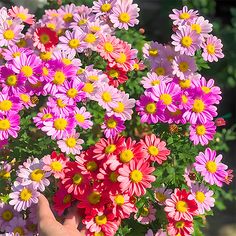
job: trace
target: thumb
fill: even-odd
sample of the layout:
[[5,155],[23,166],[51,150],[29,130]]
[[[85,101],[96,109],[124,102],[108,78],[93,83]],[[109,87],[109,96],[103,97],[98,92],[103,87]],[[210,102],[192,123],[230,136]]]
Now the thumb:
[[65,218],[64,222],[64,226],[67,226],[77,229],[78,226],[80,222],[80,217],[78,213],[78,210],[76,206],[75,206],[71,208],[70,209],[68,213]]

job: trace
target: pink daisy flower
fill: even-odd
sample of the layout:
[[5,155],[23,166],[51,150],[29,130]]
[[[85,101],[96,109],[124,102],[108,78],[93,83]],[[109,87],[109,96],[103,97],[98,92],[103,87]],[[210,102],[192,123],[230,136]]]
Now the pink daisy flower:
[[193,29],[196,33],[201,35],[201,37],[205,37],[205,38],[209,36],[209,34],[212,30],[213,25],[208,22],[210,21],[203,19],[205,18],[201,16],[196,18],[190,23],[192,24],[190,24],[192,31]]
[[170,198],[165,201],[165,205],[166,205],[164,209],[167,214],[168,217],[172,219],[177,221],[182,220],[192,221],[194,216],[196,215],[196,212],[198,208],[197,203],[196,204],[195,200],[190,200],[189,197],[190,193],[188,192],[184,189],[182,190],[176,189],[175,188],[174,193],[171,194],[171,198]]
[[151,41],[150,43],[145,43],[143,49],[142,48],[144,58],[149,60],[149,62],[150,60],[152,65],[153,63],[153,62],[158,60],[162,58],[162,54],[163,54],[164,47],[163,45],[158,43],[158,42]]
[[151,187],[151,183],[155,181],[155,177],[150,174],[156,169],[153,167],[151,167],[149,163],[144,161],[144,159],[142,159],[138,161],[136,160],[131,160],[128,165],[123,165],[118,171],[120,175],[118,178],[119,183],[120,181],[120,186],[122,191],[126,191],[127,190],[129,195],[132,196],[132,195],[141,196],[145,194],[146,192],[146,188],[150,188]]
[[168,219],[169,223],[167,226],[167,231],[168,235],[173,236],[179,235],[184,236],[191,236],[194,231],[193,225],[193,221],[190,221],[182,219],[178,220]]
[[64,138],[74,129],[75,125],[75,121],[73,117],[69,117],[69,118],[62,115],[54,115],[52,119],[48,119],[43,122],[43,127],[40,129],[45,132],[46,132],[49,137],[50,135],[52,139],[62,139]]
[[166,199],[170,198],[171,195],[173,191],[171,190],[173,189],[168,189],[164,187],[158,187],[160,188],[155,188],[154,191],[154,196],[157,201],[160,206],[161,204],[161,206],[165,204]]
[[54,157],[51,155],[47,155],[42,158],[42,162],[44,165],[42,169],[47,172],[49,172],[55,177],[53,178],[59,179],[63,179],[65,174],[64,173],[64,168],[65,168],[67,163],[69,159],[59,155],[59,156]]
[[104,123],[101,126],[102,129],[106,138],[109,138],[114,137],[118,134],[122,132],[126,127],[124,126],[124,122],[121,118],[114,116],[116,115],[108,116],[106,115],[104,119]]
[[184,6],[182,10],[172,9],[174,10],[172,10],[174,14],[170,14],[169,17],[173,20],[173,24],[179,26],[187,24],[185,23],[190,23],[194,20],[193,19],[197,18],[198,14],[198,11],[195,11],[191,9],[189,11],[187,6]]
[[196,183],[196,175],[194,171],[195,170],[193,166],[194,165],[189,165],[185,168],[183,176],[188,187],[191,187],[192,184]]
[[11,17],[19,19],[26,23],[31,25],[34,24],[34,15],[32,15],[28,13],[29,11],[28,9],[21,6],[20,7],[16,6],[12,6],[12,8],[8,10],[9,14]]
[[32,51],[25,48],[20,48],[16,45],[12,45],[5,49],[4,50],[2,53],[3,56],[5,60],[10,61],[17,57],[18,57],[23,53],[27,55],[27,56],[32,54]]
[[210,35],[202,45],[203,51],[202,56],[205,61],[213,62],[214,61],[218,62],[218,58],[223,58],[224,56],[223,52],[222,54],[222,50],[223,44],[220,42],[222,41],[215,36],[211,35]]
[[142,123],[146,122],[150,124],[153,123],[158,123],[158,121],[163,121],[164,117],[164,112],[165,106],[160,101],[156,102],[150,97],[149,96],[141,95],[140,100],[139,99],[136,103],[136,109],[138,113],[141,117],[141,121]]
[[117,1],[118,0],[97,0],[99,1],[94,1],[93,4],[92,10],[96,15],[98,17],[106,15],[110,15],[111,11],[112,13],[113,8]]
[[128,30],[129,27],[133,27],[139,23],[139,20],[136,18],[138,18],[140,9],[139,9],[137,4],[132,4],[133,2],[133,0],[125,0],[127,1],[121,0],[117,0],[116,4],[112,10],[112,14],[109,17],[115,28],[119,28],[120,29],[125,28],[123,29]]
[[163,59],[161,60],[152,61],[154,62],[151,64],[151,72],[155,72],[158,76],[170,76],[171,78],[172,74],[172,66],[171,62],[165,59]]
[[8,204],[13,205],[15,210],[19,212],[28,208],[33,204],[37,204],[38,202],[38,196],[41,194],[35,190],[32,184],[30,185],[24,186],[18,183],[18,185],[15,184],[12,189],[12,191],[9,195],[10,200]]
[[156,211],[157,211],[153,206],[151,203],[148,207],[144,206],[145,207],[142,207],[139,217],[138,216],[137,214],[134,215],[134,219],[136,219],[139,223],[144,224],[144,225],[149,224],[154,221],[156,220]]
[[16,138],[18,136],[18,132],[20,129],[20,116],[14,112],[10,112],[6,115],[0,114],[0,140],[5,140],[9,138],[9,136],[12,136],[14,138]]
[[203,152],[200,152],[197,157],[196,155],[194,166],[197,172],[199,172],[206,182],[212,185],[216,184],[217,186],[222,187],[224,181],[226,176],[227,176],[227,172],[226,171],[228,167],[225,164],[221,163],[222,157],[223,159],[222,155],[220,155],[216,156],[216,151],[212,150],[208,147],[203,154]]
[[204,215],[205,211],[210,211],[213,206],[214,208],[214,204],[215,200],[212,196],[214,195],[214,193],[213,191],[208,189],[204,184],[195,184],[191,185],[191,193],[192,193],[189,197],[189,199],[194,199],[196,202],[198,206],[198,214],[202,215],[203,213]]
[[175,57],[172,63],[173,72],[172,73],[178,77],[181,79],[179,80],[187,80],[191,74],[192,74],[197,71],[197,66],[194,58],[186,55],[180,55],[176,57]]
[[36,127],[41,128],[43,127],[43,122],[45,121],[53,118],[53,113],[51,109],[49,108],[44,108],[41,110],[42,111],[38,113],[36,117],[33,117],[33,120],[36,126]]
[[2,231],[6,230],[6,227],[10,225],[11,225],[11,223],[14,218],[14,217],[18,217],[19,215],[19,213],[18,212],[14,210],[12,206],[7,204],[0,204],[0,223],[1,229]]
[[199,143],[203,146],[208,144],[211,139],[212,141],[216,132],[216,127],[214,122],[210,121],[209,121],[205,123],[199,123],[193,124],[189,127],[190,131],[190,140],[195,144],[193,145],[198,145]]
[[10,112],[12,112],[19,113],[17,112],[21,110],[21,104],[19,102],[19,98],[14,96],[10,96],[6,93],[4,93],[0,92],[0,113],[2,114],[6,114]]
[[82,108],[75,107],[74,112],[74,116],[76,124],[80,126],[80,127],[84,129],[88,129],[92,127],[93,126],[93,122],[89,119],[91,119],[91,115],[88,111],[87,112],[85,107],[80,107]]
[[67,136],[62,140],[57,141],[58,146],[62,152],[66,153],[67,154],[72,154],[74,155],[79,154],[82,149],[81,143],[82,145],[84,142],[84,140],[78,138],[81,135],[74,130],[69,134],[67,134]]
[[78,10],[76,6],[74,5],[76,4],[68,4],[64,6],[59,7],[61,8],[59,9],[58,10],[58,16],[61,16],[65,24],[65,27],[69,26],[69,25],[73,20],[75,14],[77,14]]
[[143,145],[145,152],[147,152],[147,157],[150,158],[151,161],[156,161],[157,163],[161,165],[166,159],[167,161],[167,156],[170,155],[170,149],[169,151],[166,147],[166,143],[163,141],[162,141],[153,134],[149,135],[146,135],[142,141],[141,139],[141,142]]
[[85,34],[82,30],[75,30],[72,32],[71,33],[68,29],[65,33],[65,36],[61,36],[59,39],[60,43],[59,42],[58,47],[70,54],[74,56],[75,56],[77,52],[80,53],[82,53],[86,48],[86,43],[84,42]]
[[194,31],[192,31],[190,27],[183,27],[176,31],[177,32],[170,37],[173,39],[172,44],[174,45],[175,49],[176,52],[180,52],[180,54],[185,54],[191,56],[192,56],[195,54],[196,50],[200,49],[201,41],[200,36]]

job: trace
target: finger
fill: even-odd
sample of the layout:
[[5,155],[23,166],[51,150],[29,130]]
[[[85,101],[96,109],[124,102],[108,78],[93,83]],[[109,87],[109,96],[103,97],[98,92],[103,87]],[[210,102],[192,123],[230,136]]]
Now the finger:
[[65,218],[64,223],[63,225],[66,226],[70,226],[68,227],[77,229],[80,222],[80,216],[79,216],[77,207],[76,206],[71,208],[70,208],[68,212],[68,213]]
[[47,220],[55,220],[55,218],[50,208],[49,203],[45,196],[41,194],[40,195],[38,198],[38,211],[37,209],[38,216],[38,220],[39,222],[46,219]]

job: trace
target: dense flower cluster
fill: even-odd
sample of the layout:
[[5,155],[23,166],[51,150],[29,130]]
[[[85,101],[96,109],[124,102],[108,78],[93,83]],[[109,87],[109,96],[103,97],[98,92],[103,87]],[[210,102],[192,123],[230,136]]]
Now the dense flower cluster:
[[[172,45],[163,45],[153,41],[145,44],[143,48],[143,61],[138,59],[138,50],[127,42],[116,36],[116,30],[125,30],[138,24],[139,8],[132,0],[96,0],[92,7],[69,5],[62,6],[57,10],[47,10],[38,22],[24,7],[0,8],[0,51],[1,55],[0,80],[0,148],[4,149],[12,140],[20,137],[21,118],[25,117],[26,110],[34,107],[36,112],[32,119],[34,124],[40,132],[54,141],[54,151],[49,155],[33,157],[27,156],[22,163],[17,163],[17,171],[12,167],[18,160],[11,163],[4,161],[0,166],[0,178],[8,179],[11,173],[15,174],[10,193],[4,203],[0,203],[0,231],[10,235],[37,235],[36,205],[40,193],[52,188],[56,191],[48,191],[53,201],[53,208],[59,217],[74,203],[84,215],[83,223],[89,236],[111,236],[115,235],[123,219],[133,218],[141,224],[148,226],[146,236],[156,235],[187,236],[193,234],[195,217],[206,214],[214,205],[214,193],[211,189],[212,184],[221,188],[224,183],[229,184],[233,177],[232,172],[225,164],[221,163],[222,156],[209,148],[197,155],[194,163],[186,168],[181,186],[166,185],[160,181],[161,176],[155,173],[163,165],[165,169],[172,158],[172,150],[162,136],[143,129],[141,137],[137,140],[126,131],[134,116],[143,123],[185,125],[189,130],[189,140],[195,145],[206,146],[214,137],[216,127],[223,124],[221,120],[213,121],[217,114],[216,105],[221,101],[221,89],[214,85],[214,79],[207,80],[197,72],[197,63],[194,56],[199,51],[204,60],[211,62],[223,57],[221,40],[209,34],[212,30],[212,25],[195,11],[185,7],[181,10],[174,9],[170,17],[173,21]],[[146,69],[147,73],[140,82],[145,90],[138,100],[131,98],[124,85],[132,72]],[[93,145],[87,145],[87,140],[82,135],[97,125],[101,128],[103,135],[98,136],[98,141]],[[162,222],[161,228],[154,234],[149,224],[156,221],[159,211],[164,211],[168,222]],[[94,104],[103,111],[103,121],[97,124],[89,105]],[[96,58],[91,64],[86,62],[95,54]],[[39,101],[41,108],[37,107]]]

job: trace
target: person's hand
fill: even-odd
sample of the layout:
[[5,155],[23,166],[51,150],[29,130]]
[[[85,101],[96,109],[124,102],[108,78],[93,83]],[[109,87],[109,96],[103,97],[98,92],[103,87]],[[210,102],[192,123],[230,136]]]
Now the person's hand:
[[71,208],[66,217],[63,224],[59,223],[55,218],[50,208],[48,200],[42,195],[39,196],[38,209],[38,224],[39,236],[83,236],[85,235],[85,231],[84,229],[80,231],[77,229],[81,219],[80,218],[79,216],[76,208]]

